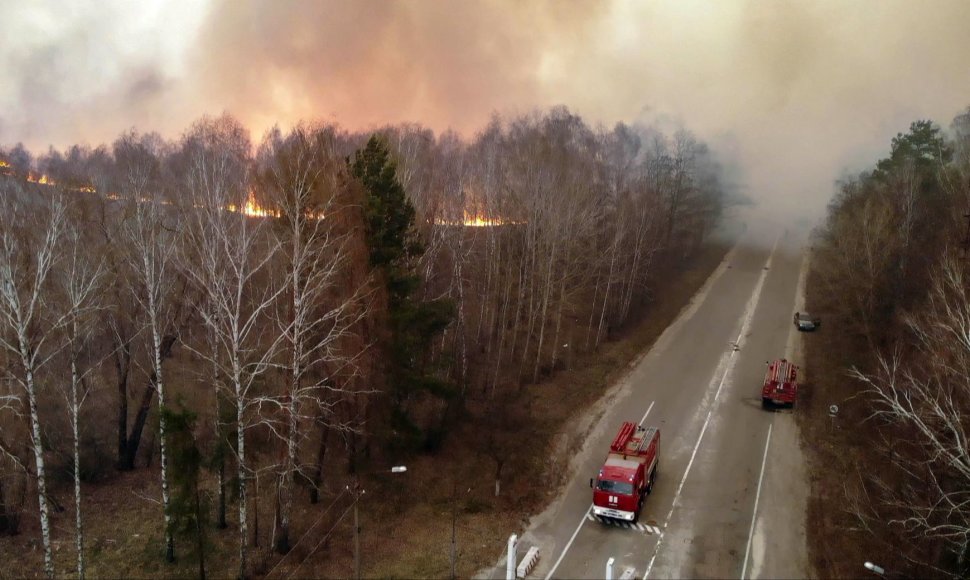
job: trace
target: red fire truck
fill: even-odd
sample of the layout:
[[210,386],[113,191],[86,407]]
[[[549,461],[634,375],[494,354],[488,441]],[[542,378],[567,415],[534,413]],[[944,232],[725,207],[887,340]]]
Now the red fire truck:
[[624,422],[611,445],[605,462],[599,471],[597,478],[590,480],[590,485],[593,489],[593,509],[594,515],[634,522],[638,519],[643,500],[652,490],[658,472],[660,434],[658,428],[640,426],[632,422]]
[[762,404],[764,408],[770,408],[777,405],[781,406],[794,407],[797,396],[797,374],[798,366],[783,358],[768,363],[765,380],[762,391]]

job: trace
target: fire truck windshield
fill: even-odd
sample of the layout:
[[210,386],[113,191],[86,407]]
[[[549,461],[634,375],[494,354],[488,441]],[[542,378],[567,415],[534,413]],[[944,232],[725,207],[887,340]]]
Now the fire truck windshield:
[[597,480],[597,489],[600,491],[610,492],[622,495],[632,495],[633,491],[633,483],[607,480]]

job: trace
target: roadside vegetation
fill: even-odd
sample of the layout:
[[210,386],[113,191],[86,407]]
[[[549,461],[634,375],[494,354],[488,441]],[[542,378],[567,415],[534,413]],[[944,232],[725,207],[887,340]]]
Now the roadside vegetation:
[[[564,458],[551,454],[573,413],[597,398],[618,368],[664,327],[725,252],[707,241],[722,215],[728,192],[715,158],[686,129],[669,135],[648,127],[591,128],[566,109],[558,109],[492,123],[469,141],[406,124],[364,134],[312,123],[270,132],[256,145],[232,116],[200,119],[176,142],[132,131],[105,147],[75,147],[34,157],[20,145],[0,152],[0,311],[0,551],[21,575],[165,576],[350,575],[348,515],[359,480],[366,493],[366,571],[395,575],[445,575],[421,538],[449,520],[435,521],[443,501],[457,522],[459,507],[484,540],[505,533],[547,498]],[[464,574],[493,559],[500,540],[460,556]],[[392,538],[374,533],[376,513]],[[390,466],[408,464],[407,475],[389,475]],[[673,288],[685,293],[657,301]]]
[[853,577],[867,574],[862,565],[868,560],[884,568],[889,576],[967,576],[970,572],[970,266],[968,215],[970,211],[970,109],[955,118],[947,131],[927,119],[916,122],[892,140],[889,156],[865,173],[844,181],[830,204],[826,223],[815,233],[805,306],[826,321],[819,334],[806,336],[807,400],[799,419],[811,463],[812,483],[808,530],[816,572],[822,577]]

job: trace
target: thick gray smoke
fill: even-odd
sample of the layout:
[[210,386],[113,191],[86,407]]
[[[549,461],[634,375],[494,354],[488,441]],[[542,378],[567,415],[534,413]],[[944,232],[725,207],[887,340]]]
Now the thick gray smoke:
[[171,2],[33,2],[0,1],[0,143],[23,141],[33,148],[110,140],[131,125],[174,137],[200,114],[228,111],[240,117],[257,136],[274,123],[289,124],[303,117],[330,120],[355,129],[409,120],[471,136],[494,112],[509,115],[563,103],[593,122],[680,122],[741,166],[748,194],[778,210],[820,209],[841,173],[861,169],[886,153],[889,139],[919,117],[945,124],[970,102],[970,33],[970,3],[961,1],[922,3],[896,1],[732,2],[584,2],[450,1],[278,2],[271,0],[222,0]]

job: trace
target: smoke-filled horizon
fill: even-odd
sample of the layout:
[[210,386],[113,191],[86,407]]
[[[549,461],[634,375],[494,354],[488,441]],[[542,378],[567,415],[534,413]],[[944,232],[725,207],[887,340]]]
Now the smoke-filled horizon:
[[944,125],[970,103],[970,76],[965,56],[970,52],[970,4],[954,1],[922,4],[898,2],[641,2],[560,3],[546,2],[293,2],[209,0],[131,4],[127,2],[22,3],[0,0],[0,63],[0,144],[23,142],[34,151],[80,143],[107,143],[131,126],[175,138],[199,116],[226,111],[240,118],[256,139],[274,123],[287,127],[302,119],[321,119],[355,130],[406,122],[420,123],[440,132],[451,129],[471,138],[495,114],[510,116],[562,104],[594,123],[638,122],[685,125],[712,146],[721,159],[739,165],[743,192],[767,206],[788,211],[819,210],[833,193],[833,181],[886,155],[890,138],[921,117]]

